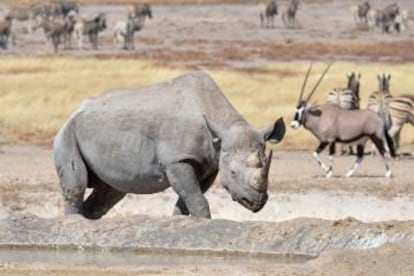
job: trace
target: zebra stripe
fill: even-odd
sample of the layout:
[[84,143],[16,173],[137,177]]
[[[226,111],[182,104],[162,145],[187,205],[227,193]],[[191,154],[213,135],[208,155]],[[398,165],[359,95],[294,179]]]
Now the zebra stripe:
[[389,104],[389,109],[392,122],[392,126],[389,132],[390,135],[393,139],[397,150],[399,148],[400,140],[400,136],[402,128],[405,123],[409,123],[414,126],[414,95],[402,95],[392,99],[392,100]]
[[328,93],[327,97],[326,102],[332,104],[336,104],[340,106],[341,108],[349,110],[358,109],[359,109],[359,100],[354,93],[354,92],[349,89],[337,88],[334,89]]
[[391,93],[386,91],[376,91],[372,93],[371,93],[368,98],[367,108],[377,113],[380,113],[382,107],[387,108],[388,110],[389,103],[392,101],[393,97]]
[[392,119],[393,125],[401,125],[401,128],[404,123],[409,123],[414,124],[414,95],[400,95],[402,96],[394,97],[389,104],[389,108]]

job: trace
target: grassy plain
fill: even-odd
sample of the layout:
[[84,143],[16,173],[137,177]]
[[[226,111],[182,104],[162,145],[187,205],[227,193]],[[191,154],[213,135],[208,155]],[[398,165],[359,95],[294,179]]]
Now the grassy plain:
[[[39,142],[50,141],[63,123],[84,99],[98,95],[107,90],[124,87],[144,87],[177,76],[187,71],[186,69],[175,69],[160,67],[145,61],[114,59],[100,60],[91,58],[81,59],[62,57],[45,57],[43,58],[2,58],[0,70],[0,134],[11,137],[17,142]],[[280,63],[276,65],[246,70],[213,69],[209,72],[233,104],[248,121],[257,127],[264,127],[279,116],[283,116],[288,124],[292,118],[298,95],[308,64],[297,62],[293,63]],[[319,88],[312,102],[322,103],[327,92],[331,88],[345,86],[346,74],[352,71],[362,72],[361,89],[362,106],[366,106],[366,99],[369,93],[377,88],[376,73],[388,72],[392,74],[391,86],[394,94],[414,93],[414,82],[411,78],[414,74],[414,66],[408,65],[370,63],[366,64],[335,63]],[[316,140],[305,130],[292,131],[289,129],[282,146],[290,148],[308,148],[316,145]],[[308,86],[308,92],[323,70],[324,64],[320,63],[315,65]],[[414,143],[414,129],[408,125],[402,133],[403,143]]]

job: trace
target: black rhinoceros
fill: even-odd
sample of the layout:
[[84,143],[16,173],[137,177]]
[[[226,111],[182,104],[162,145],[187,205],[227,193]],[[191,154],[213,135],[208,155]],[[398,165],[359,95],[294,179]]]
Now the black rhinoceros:
[[[268,172],[271,160],[271,152],[265,156],[265,141],[276,143],[282,140],[285,132],[285,124],[281,118],[264,130],[258,130],[248,124],[230,103],[209,75],[203,72],[191,72],[175,79],[145,88],[114,90],[94,99],[85,101],[63,126],[54,140],[54,159],[62,190],[64,200],[65,214],[81,214],[87,218],[96,219],[102,216],[128,193],[145,194],[156,193],[172,187],[179,197],[175,207],[174,214],[210,217],[209,205],[203,193],[207,191],[214,181],[219,171],[222,185],[231,195],[233,199],[254,212],[259,211],[267,201]],[[84,202],[84,197],[87,187],[94,190]]]

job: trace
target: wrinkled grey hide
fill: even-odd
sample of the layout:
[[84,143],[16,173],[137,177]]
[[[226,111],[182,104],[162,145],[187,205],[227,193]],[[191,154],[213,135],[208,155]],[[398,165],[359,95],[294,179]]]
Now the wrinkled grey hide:
[[[160,84],[141,89],[114,90],[94,99],[85,101],[60,130],[54,141],[54,158],[62,189],[66,214],[81,214],[88,218],[99,218],[128,193],[147,194],[163,191],[171,186],[179,196],[174,212],[176,214],[210,217],[209,205],[203,194],[212,184],[220,169],[222,185],[229,191],[233,199],[254,212],[259,211],[267,201],[268,172],[272,155],[265,156],[265,141],[276,142],[282,140],[285,130],[284,121],[280,119],[264,130],[260,131],[250,126],[232,106],[208,74],[201,72],[194,72]],[[93,188],[92,194],[84,201],[86,187]]]

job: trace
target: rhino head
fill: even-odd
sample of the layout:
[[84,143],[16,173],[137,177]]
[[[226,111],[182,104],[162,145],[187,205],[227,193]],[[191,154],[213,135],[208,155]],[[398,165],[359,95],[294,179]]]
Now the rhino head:
[[268,177],[272,156],[272,150],[266,157],[265,150],[266,141],[273,143],[277,143],[281,141],[285,133],[285,124],[282,118],[281,118],[269,127],[263,130],[258,130],[243,121],[235,124],[227,130],[213,122],[207,120],[207,125],[213,136],[213,138],[220,142],[220,158],[219,163],[220,179],[223,186],[231,195],[233,199],[248,209],[254,212],[260,211],[265,204],[268,198],[267,190],[268,186]]

